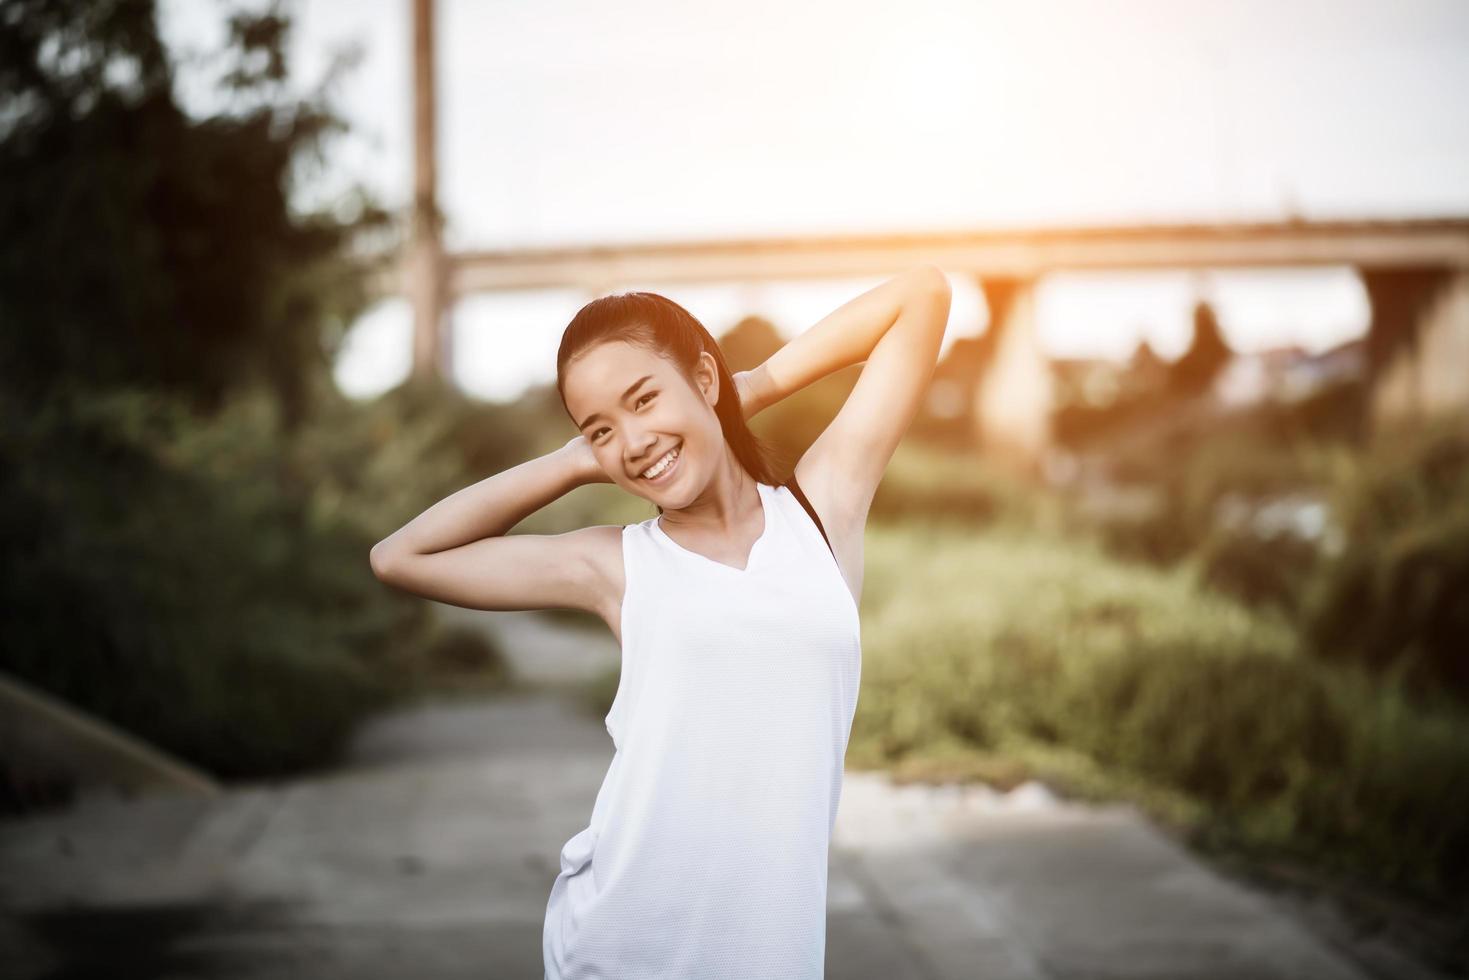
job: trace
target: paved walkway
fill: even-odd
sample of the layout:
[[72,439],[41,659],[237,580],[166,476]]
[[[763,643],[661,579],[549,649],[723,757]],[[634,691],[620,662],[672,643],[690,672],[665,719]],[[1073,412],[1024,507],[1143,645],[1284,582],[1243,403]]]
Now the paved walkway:
[[[601,722],[550,691],[456,705],[430,705],[377,720],[359,733],[348,769],[315,779],[237,788],[218,801],[159,796],[130,801],[96,800],[65,814],[0,825],[0,974],[7,978],[414,978],[539,978],[541,923],[560,845],[583,826],[612,752]],[[1344,956],[1263,897],[1210,872],[1128,807],[1075,807],[1055,799],[1037,783],[1006,793],[894,786],[874,774],[851,772],[845,784],[831,860],[827,976],[857,980],[1091,980],[1307,978],[1325,980],[1428,976],[1383,952],[1369,964]]]

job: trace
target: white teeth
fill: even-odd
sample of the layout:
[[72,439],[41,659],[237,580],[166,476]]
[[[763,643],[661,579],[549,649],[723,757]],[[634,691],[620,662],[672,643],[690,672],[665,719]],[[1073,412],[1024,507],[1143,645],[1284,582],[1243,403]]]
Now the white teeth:
[[664,455],[661,459],[642,473],[643,478],[655,478],[668,468],[677,457],[679,448],[675,448]]

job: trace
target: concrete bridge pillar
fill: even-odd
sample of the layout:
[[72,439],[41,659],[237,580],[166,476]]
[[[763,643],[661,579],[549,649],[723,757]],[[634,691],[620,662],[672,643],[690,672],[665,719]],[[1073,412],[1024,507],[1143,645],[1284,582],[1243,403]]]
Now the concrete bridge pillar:
[[1361,274],[1372,305],[1372,321],[1368,337],[1370,392],[1367,407],[1369,428],[1374,432],[1454,413],[1469,413],[1469,270],[1437,268],[1361,270]]
[[1035,472],[1051,442],[1051,414],[1053,403],[1053,381],[1049,363],[1040,346],[1035,313],[1035,279],[981,278],[978,282],[985,295],[990,321],[982,343],[973,414],[976,439],[982,452],[1004,463]]

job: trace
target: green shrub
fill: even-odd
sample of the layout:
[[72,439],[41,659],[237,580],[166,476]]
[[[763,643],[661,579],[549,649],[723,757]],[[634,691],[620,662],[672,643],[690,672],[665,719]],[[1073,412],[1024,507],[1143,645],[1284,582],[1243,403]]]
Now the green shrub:
[[974,453],[958,453],[905,441],[895,453],[874,496],[869,515],[872,520],[949,519],[972,525],[1002,523],[1026,526],[1056,522],[1060,511],[1053,495]]
[[1253,606],[1272,607],[1289,614],[1296,611],[1318,561],[1319,549],[1315,544],[1287,532],[1264,537],[1246,532],[1219,530],[1207,537],[1195,554],[1201,579],[1207,585]]
[[1469,657],[1465,653],[1469,627],[1469,436],[1456,424],[1383,437],[1362,459],[1343,462],[1334,485],[1336,511],[1343,530],[1344,547],[1324,565],[1306,600],[1305,633],[1309,650],[1326,660],[1360,663],[1377,670],[1401,665],[1407,682],[1421,692],[1442,688],[1469,698]]
[[210,422],[198,419],[174,400],[138,392],[62,396],[59,389],[51,400],[27,410],[8,404],[0,444],[0,583],[7,598],[7,635],[0,666],[222,777],[259,777],[326,764],[355,721],[408,691],[432,625],[425,603],[387,589],[372,576],[367,557],[373,538],[324,498],[332,483],[293,453],[262,401],[240,400]]
[[1294,835],[1318,862],[1369,881],[1385,881],[1426,899],[1469,895],[1469,822],[1462,818],[1469,809],[1469,722],[1461,707],[1410,693],[1396,678],[1385,679],[1360,669],[1334,670],[1332,693],[1350,722],[1342,765],[1318,773],[1307,783],[1297,805],[1298,823]]
[[1145,562],[1160,567],[1169,567],[1184,559],[1197,545],[1197,539],[1203,532],[1194,526],[1170,496],[1152,513],[1141,515],[1114,516],[1101,521],[1095,529],[1111,555],[1131,561]]
[[1065,735],[1102,761],[1130,769],[1183,790],[1227,812],[1241,812],[1294,796],[1312,774],[1342,765],[1346,757],[1349,721],[1328,694],[1322,672],[1296,658],[1243,652],[1201,655],[1187,649],[1157,649],[1138,645],[1120,656],[1101,659],[1079,681],[1091,710],[1072,712]]
[[442,628],[426,646],[425,662],[430,669],[453,676],[470,675],[492,686],[507,687],[512,679],[509,664],[499,644],[481,628],[465,625]]
[[1000,772],[1017,768],[1093,798],[1126,797],[1181,816],[1196,839],[1304,861],[1440,900],[1469,891],[1469,824],[1462,819],[1469,791],[1469,715],[1451,705],[1410,698],[1398,687],[1359,670],[1300,655],[1298,636],[1286,617],[1262,614],[1201,584],[1188,567],[1168,570],[1112,560],[1090,541],[1006,528],[979,532],[953,521],[870,527],[863,601],[864,676],[847,759],[859,767],[896,767],[908,772]]
[[[1344,450],[1336,445],[1289,443],[1249,430],[1225,431],[1195,440],[1173,453],[1149,452],[1116,460],[1118,466],[1132,473],[1134,479],[1157,489],[1160,503],[1147,514],[1104,520],[1096,527],[1111,552],[1121,557],[1167,566],[1208,549],[1222,552],[1216,560],[1240,564],[1258,560],[1242,553],[1248,546],[1248,537],[1232,541],[1220,537],[1220,506],[1231,500],[1248,509],[1266,500],[1297,493],[1319,491]],[[1265,553],[1288,558],[1292,568],[1310,564],[1302,548],[1283,554],[1289,544],[1274,542],[1260,546]],[[1231,585],[1243,584],[1226,572],[1219,577]]]

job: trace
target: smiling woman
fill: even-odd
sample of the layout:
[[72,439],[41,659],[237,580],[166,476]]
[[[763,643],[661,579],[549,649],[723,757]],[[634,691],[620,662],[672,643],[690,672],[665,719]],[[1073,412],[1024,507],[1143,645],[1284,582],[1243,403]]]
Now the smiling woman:
[[[750,477],[768,483],[776,482],[771,450],[751,432],[736,383],[714,338],[694,316],[674,301],[654,293],[634,292],[603,297],[584,306],[565,330],[557,357],[557,388],[566,409],[598,463],[614,482],[652,501],[660,510],[686,508],[717,466],[729,471],[742,467]],[[677,446],[680,457],[676,470],[650,482],[644,472]]]
[[[949,315],[949,288],[943,273],[927,265],[882,283],[838,308],[754,370],[733,377],[710,333],[679,304],[650,292],[605,296],[585,306],[565,329],[557,361],[558,392],[578,434],[562,448],[458,492],[378,544],[371,557],[381,579],[423,595],[480,608],[576,607],[601,614],[621,644],[622,671],[606,724],[616,749],[586,827],[565,843],[546,907],[542,947],[547,980],[599,977],[819,980],[824,971],[828,855],[861,673],[860,602],[863,527],[874,490],[930,379]],[[745,421],[763,407],[838,369],[866,361],[862,374],[837,416],[782,481]],[[608,481],[658,505],[659,515],[632,525],[589,527],[557,535],[506,534],[520,519],[577,485]]]

